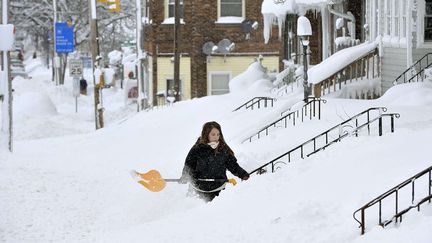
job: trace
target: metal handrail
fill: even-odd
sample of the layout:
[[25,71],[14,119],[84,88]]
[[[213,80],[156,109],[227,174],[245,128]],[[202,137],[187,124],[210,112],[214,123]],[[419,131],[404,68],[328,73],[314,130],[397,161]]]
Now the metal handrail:
[[368,79],[378,77],[380,76],[379,59],[379,52],[377,47],[366,54],[349,63],[342,68],[336,71],[330,76],[314,84],[314,96],[319,97],[326,94],[325,90],[327,89],[327,93],[330,93],[332,89],[335,91],[342,88],[342,83],[346,84],[348,80],[351,83],[354,79],[356,80],[366,78]]
[[[309,115],[311,121],[313,115],[315,118],[318,114],[318,117],[319,121],[321,117],[321,102],[326,103],[327,101],[323,99],[319,98],[312,97],[308,97],[308,101],[310,99],[307,103],[302,106],[301,111],[301,122],[303,122],[304,118],[308,116],[308,108],[309,110]],[[300,109],[291,112],[286,115],[285,115],[273,122],[260,129],[259,131],[255,133],[251,136],[243,141],[244,142],[248,140],[251,142],[253,137],[257,136],[258,140],[260,138],[260,134],[265,131],[265,135],[268,136],[269,134],[269,128],[274,127],[280,122],[284,122],[284,127],[287,128],[288,122],[288,120],[293,120],[293,124],[295,127],[296,123],[296,117],[299,118],[300,114]],[[318,108],[316,108],[316,103],[318,103]],[[283,111],[281,115],[284,113]],[[303,102],[305,101],[300,101]]]
[[[261,174],[265,172],[264,168],[271,164],[273,173],[275,170],[275,164],[280,162],[278,160],[287,156],[289,164],[291,161],[291,154],[296,151],[300,149],[300,155],[303,160],[305,155],[304,148],[308,143],[313,143],[313,151],[305,156],[308,157],[313,154],[319,151],[323,150],[332,144],[340,141],[351,134],[354,134],[357,138],[359,130],[367,127],[368,131],[368,134],[370,134],[370,124],[378,120],[378,128],[379,136],[382,136],[383,132],[382,125],[382,120],[384,116],[390,116],[391,120],[391,132],[394,132],[394,117],[398,118],[401,116],[397,113],[382,114],[382,112],[386,112],[388,108],[382,107],[373,107],[361,112],[345,121],[310,139],[285,153],[259,167],[251,172],[250,174],[256,173]],[[329,133],[337,129],[338,129],[339,133],[337,138],[329,141]],[[350,124],[347,123],[354,121],[355,121],[355,126],[351,132],[346,131],[342,130]],[[322,137],[325,137],[325,145],[317,148],[317,140]],[[377,117],[371,120],[370,117],[370,112],[376,110],[380,113]],[[366,115],[367,121],[363,124],[358,125],[358,119],[364,115]]]
[[[393,84],[395,85],[399,83],[400,80],[403,76],[403,83],[408,83],[412,82],[414,78],[417,78],[417,83],[419,80],[419,75],[421,75],[423,71],[431,66],[432,66],[432,53],[427,53],[421,58],[408,68],[394,80]],[[419,70],[417,73],[407,80],[407,74],[414,69],[415,71],[417,66],[418,66]],[[424,67],[422,69],[422,61],[423,61],[426,60],[426,63]],[[431,60],[431,63],[429,63],[429,60]]]
[[247,109],[250,108],[253,110],[255,104],[257,104],[259,109],[261,106],[261,101],[265,100],[264,101],[264,107],[267,107],[268,103],[266,102],[271,101],[271,106],[272,108],[274,104],[275,103],[273,102],[277,100],[275,98],[267,97],[255,97],[250,100],[246,102],[237,108],[233,110],[233,112],[239,110],[244,107]]
[[[432,166],[420,172],[396,186],[379,196],[364,205],[353,213],[353,218],[360,224],[359,228],[361,228],[361,234],[365,234],[365,210],[378,203],[379,205],[379,225],[384,227],[394,221],[397,222],[399,218],[402,223],[402,216],[413,208],[418,208],[420,211],[420,206],[427,201],[430,203],[432,199],[432,181],[431,177],[432,173]],[[415,193],[415,181],[424,175],[428,173],[428,195],[416,203],[414,203]],[[392,218],[388,220],[382,221],[382,201],[386,198],[395,193],[395,214]],[[411,204],[412,205],[401,211],[398,211],[399,201],[399,196],[398,191],[411,183]],[[361,218],[360,220],[356,218],[356,214],[361,211]]]

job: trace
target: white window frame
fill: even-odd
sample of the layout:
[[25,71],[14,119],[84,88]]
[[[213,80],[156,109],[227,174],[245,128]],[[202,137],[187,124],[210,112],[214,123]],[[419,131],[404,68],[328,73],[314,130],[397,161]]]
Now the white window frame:
[[[231,81],[232,77],[232,72],[230,71],[210,71],[208,74],[207,91],[207,95],[210,96],[212,95],[212,75],[227,75],[229,76],[228,81]],[[228,92],[229,90],[229,85],[228,87]]]
[[417,4],[423,4],[424,6],[424,8],[417,7],[418,11],[417,18],[417,27],[416,31],[417,37],[417,48],[432,48],[432,42],[430,41],[425,42],[425,35],[424,37],[425,28],[426,22],[425,24],[426,8],[426,1],[424,0],[418,0]]
[[[162,24],[175,24],[175,18],[174,16],[170,17],[169,14],[169,10],[170,0],[164,0],[164,14],[165,18]],[[179,0],[181,5],[183,5],[183,14],[184,12],[184,1],[187,1],[185,0]],[[184,24],[184,22],[183,18],[180,18],[180,23],[183,24]]]
[[427,25],[426,21],[426,17],[430,17],[428,16],[432,17],[432,15],[427,15],[426,8],[426,0],[424,2],[425,6],[425,10],[424,15],[422,18],[423,18],[423,41],[426,45],[426,43],[430,45],[432,45],[432,40],[427,40],[426,42],[425,38],[425,35],[426,23]]
[[218,24],[239,24],[243,21],[245,20],[246,12],[245,8],[246,2],[246,0],[241,0],[242,2],[242,16],[235,17],[237,16],[232,17],[226,16],[222,17],[221,14],[221,0],[217,0],[217,12],[218,18],[216,22]]

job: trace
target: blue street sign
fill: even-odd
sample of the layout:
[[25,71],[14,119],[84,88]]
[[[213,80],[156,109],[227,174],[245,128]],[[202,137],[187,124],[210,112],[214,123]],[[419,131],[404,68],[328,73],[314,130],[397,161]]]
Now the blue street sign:
[[56,30],[56,39],[55,48],[57,53],[69,53],[74,51],[74,29],[72,25],[70,28],[66,22],[58,22],[55,24]]

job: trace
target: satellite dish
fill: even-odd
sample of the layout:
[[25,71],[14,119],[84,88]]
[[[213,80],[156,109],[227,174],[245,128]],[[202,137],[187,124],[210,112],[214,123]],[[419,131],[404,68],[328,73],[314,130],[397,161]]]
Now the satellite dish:
[[241,28],[244,33],[248,33],[252,32],[253,28],[254,21],[250,20],[243,20],[241,24]]
[[212,55],[210,54],[214,53],[214,47],[216,47],[214,43],[210,41],[208,42],[207,42],[203,45],[202,49],[203,53],[207,55]]
[[230,40],[226,39],[222,39],[222,40],[218,42],[218,52],[224,54],[226,54],[230,52],[231,50],[229,49],[233,49],[232,43],[233,44]]

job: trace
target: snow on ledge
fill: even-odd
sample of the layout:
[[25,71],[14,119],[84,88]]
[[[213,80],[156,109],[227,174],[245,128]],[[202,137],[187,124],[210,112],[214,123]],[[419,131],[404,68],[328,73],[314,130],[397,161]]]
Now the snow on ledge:
[[[167,18],[161,23],[164,24],[175,24],[175,18],[173,17],[169,17],[171,18]],[[180,19],[180,24],[185,24],[183,20],[183,18]]]
[[214,23],[219,24],[239,24],[241,23],[246,19],[242,17],[227,16],[225,17],[219,17],[217,21]]
[[314,84],[315,84],[329,77],[346,66],[348,64],[361,57],[376,48],[378,44],[374,42],[369,43],[364,43],[353,47],[347,48],[337,52],[317,65],[308,70],[308,78],[309,76],[308,82]]

